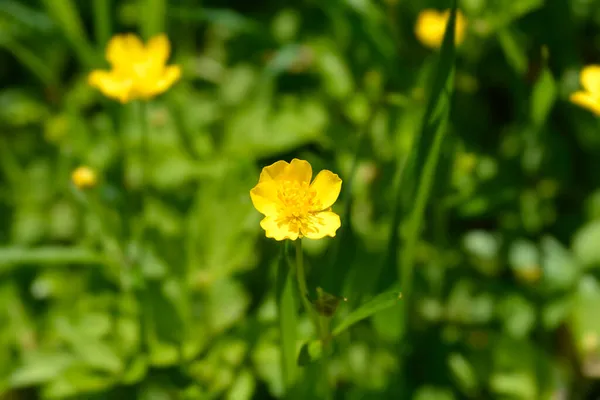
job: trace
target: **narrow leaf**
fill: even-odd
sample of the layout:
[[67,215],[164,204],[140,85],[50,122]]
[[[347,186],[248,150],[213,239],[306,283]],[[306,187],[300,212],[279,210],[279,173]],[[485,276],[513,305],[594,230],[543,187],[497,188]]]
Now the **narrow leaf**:
[[98,253],[91,250],[79,247],[55,247],[49,246],[47,247],[32,248],[12,247],[0,247],[0,272],[14,265],[31,264],[37,264],[41,266],[64,264],[96,264],[105,262],[104,257]]
[[153,36],[165,32],[166,0],[140,0],[139,3],[142,18],[140,18],[141,28],[143,35],[146,40]]
[[381,294],[368,301],[346,316],[332,331],[332,336],[336,336],[342,333],[350,327],[364,319],[369,317],[380,311],[396,305],[401,298],[401,294],[397,291],[390,291]]
[[42,0],[48,14],[52,17],[56,24],[62,31],[64,35],[71,44],[76,52],[80,61],[85,65],[90,66],[94,64],[96,57],[95,53],[88,40],[83,24],[76,6],[72,0]]
[[[406,228],[405,242],[403,247],[402,258],[398,266],[403,290],[408,300],[410,298],[415,252],[419,237],[425,209],[429,198],[436,171],[436,167],[441,153],[442,143],[446,133],[450,110],[450,100],[453,90],[454,83],[455,39],[456,1],[453,1],[451,14],[446,30],[425,113],[423,117],[421,132],[414,145],[411,167],[404,170],[409,176],[403,176],[398,189],[397,195],[403,190],[402,182],[408,179],[414,182],[418,182],[416,189],[409,200],[411,207]],[[390,254],[394,255],[397,243],[390,243]],[[391,229],[398,230],[398,222]],[[395,237],[394,233],[391,237]]]

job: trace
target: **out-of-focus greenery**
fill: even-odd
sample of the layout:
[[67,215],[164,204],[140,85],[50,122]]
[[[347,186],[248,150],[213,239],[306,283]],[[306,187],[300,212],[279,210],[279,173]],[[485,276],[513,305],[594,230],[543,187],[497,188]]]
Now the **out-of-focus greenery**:
[[[448,9],[450,1],[367,0],[303,1],[191,0],[2,0],[0,4],[0,399],[280,399],[283,392],[275,285],[280,243],[265,238],[249,196],[263,166],[295,157],[310,160],[315,171],[326,168],[340,174],[345,184],[334,210],[342,215],[342,229],[335,238],[304,242],[309,285],[348,299],[337,308],[336,322],[398,282],[415,256],[410,297],[338,333],[329,357],[328,377],[339,399],[593,399],[600,393],[600,251],[600,122],[592,114],[567,102],[568,95],[579,88],[578,72],[584,64],[600,61],[600,0],[463,0],[458,4],[468,21],[466,39],[457,49],[451,112],[433,179],[430,199],[421,216],[412,209],[422,177],[409,156],[427,126],[421,125],[437,64],[439,53],[422,46],[414,36],[414,21],[424,8]],[[146,38],[165,31],[174,50],[170,61],[183,67],[182,80],[143,109],[138,102],[120,106],[87,85],[87,73],[105,65],[104,48],[111,35],[133,31]],[[290,398],[311,399],[321,371],[304,357]],[[95,169],[98,186],[82,191],[71,184],[71,172],[81,164]],[[297,351],[314,336],[309,319],[302,315],[297,324]],[[150,130],[147,166],[140,148],[141,118],[146,110]],[[146,242],[135,240],[141,223],[147,226]]]

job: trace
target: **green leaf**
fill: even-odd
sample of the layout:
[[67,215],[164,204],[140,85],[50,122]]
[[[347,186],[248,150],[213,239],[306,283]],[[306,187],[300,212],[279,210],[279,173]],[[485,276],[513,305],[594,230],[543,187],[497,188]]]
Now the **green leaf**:
[[[429,92],[428,100],[421,126],[420,134],[413,143],[408,164],[405,169],[403,162],[399,162],[398,174],[401,178],[395,189],[397,203],[392,222],[389,238],[386,264],[391,264],[396,266],[402,287],[407,299],[406,308],[411,297],[413,273],[416,250],[424,217],[425,210],[434,181],[438,160],[441,154],[442,144],[446,134],[450,111],[451,99],[454,88],[456,0],[452,4],[450,16],[446,29],[437,65],[434,71],[433,82]],[[400,263],[397,262],[398,230],[404,206],[409,208],[408,217],[405,227],[405,238]],[[405,183],[410,183],[411,187],[406,187]],[[400,199],[405,199],[406,203],[402,203]]]
[[248,400],[252,399],[255,391],[256,383],[255,378],[252,373],[249,369],[244,369],[238,374],[236,379],[231,388],[227,393],[226,400]]
[[323,351],[322,342],[319,340],[313,340],[306,343],[304,343],[302,347],[298,356],[298,365],[305,366],[320,359],[322,357]]
[[509,27],[505,27],[497,31],[497,37],[503,51],[508,62],[518,75],[522,75],[527,72],[528,60],[522,44],[518,42],[515,32]]
[[281,255],[279,259],[277,272],[276,293],[276,298],[280,331],[280,337],[283,379],[285,387],[291,387],[295,379],[296,373],[296,331],[297,321],[296,306],[294,296],[294,280],[291,265],[288,261],[287,252],[287,242],[282,248]]
[[600,246],[597,245],[600,243],[600,220],[596,221],[592,221],[580,228],[574,236],[572,246],[575,257],[584,267],[600,267]]
[[535,126],[540,127],[543,125],[547,118],[556,99],[557,93],[557,89],[555,81],[548,67],[547,66],[543,68],[540,76],[535,84],[531,98],[531,119]]
[[9,271],[14,265],[35,264],[39,266],[44,266],[78,264],[102,264],[106,260],[98,253],[84,248],[74,247],[49,247],[28,248],[18,247],[8,247],[0,248],[0,272]]
[[92,66],[95,63],[96,57],[95,53],[89,42],[81,19],[76,6],[72,0],[42,0],[47,12],[54,20],[57,26],[62,30],[64,35],[71,43],[78,56],[81,63],[88,66]]
[[57,377],[75,361],[73,357],[64,353],[55,353],[51,354],[43,353],[36,353],[25,357],[25,363],[17,368],[9,377],[9,385],[14,388],[43,384]]
[[177,294],[181,287],[175,280],[169,280],[164,282],[152,281],[147,282],[146,289],[141,300],[146,321],[148,325],[145,329],[149,329],[148,334],[155,340],[162,343],[167,343],[178,344],[183,340],[184,334],[185,324],[183,320],[183,308],[181,296]]
[[353,325],[364,319],[369,317],[380,311],[396,305],[402,297],[401,293],[398,291],[390,291],[381,294],[368,301],[350,313],[340,322],[335,327],[332,332],[332,336],[337,336],[342,333]]
[[166,0],[138,0],[138,6],[141,11],[139,22],[140,22],[143,35],[146,40],[153,36],[164,32],[165,28]]
[[472,397],[477,389],[478,383],[476,374],[472,365],[462,354],[456,353],[452,353],[447,360],[451,371],[459,386],[467,396]]

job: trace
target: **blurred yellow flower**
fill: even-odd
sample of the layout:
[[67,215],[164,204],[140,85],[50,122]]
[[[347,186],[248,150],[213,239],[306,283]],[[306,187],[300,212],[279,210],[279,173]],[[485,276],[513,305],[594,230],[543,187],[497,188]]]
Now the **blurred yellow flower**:
[[97,177],[95,172],[90,168],[86,166],[80,166],[73,171],[72,176],[72,181],[78,188],[83,189],[90,188],[96,185],[97,181]]
[[95,70],[89,74],[88,81],[90,85],[97,88],[106,96],[118,100],[123,103],[138,99],[148,99],[164,92],[174,84],[181,77],[181,71],[178,65],[166,65],[170,52],[170,42],[164,33],[151,38],[145,46],[138,37],[132,34],[115,35],[106,46],[106,58],[111,66],[111,71]]
[[266,236],[279,241],[286,239],[295,240],[302,237],[313,239],[320,239],[326,236],[334,237],[341,224],[339,216],[330,210],[339,195],[342,182],[339,176],[327,170],[320,171],[311,184],[312,172],[312,166],[305,160],[293,159],[290,163],[279,161],[263,169],[260,175],[259,182],[250,192],[251,198],[255,208],[265,216],[260,225],[266,232]]
[[[418,16],[415,28],[415,34],[419,41],[426,46],[432,48],[440,48],[443,39],[445,31],[450,15],[450,10],[440,11],[432,9],[425,9]],[[462,44],[466,31],[466,17],[457,9],[456,19],[455,38],[456,45]]]
[[570,101],[593,112],[596,116],[600,116],[600,65],[590,65],[585,67],[584,67],[580,74],[580,81],[584,90],[580,90],[570,95]]

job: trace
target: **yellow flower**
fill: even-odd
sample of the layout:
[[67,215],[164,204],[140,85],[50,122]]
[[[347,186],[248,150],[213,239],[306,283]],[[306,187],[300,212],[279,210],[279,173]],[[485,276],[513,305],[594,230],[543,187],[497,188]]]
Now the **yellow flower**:
[[[419,41],[426,46],[432,48],[439,48],[442,43],[445,31],[450,15],[449,9],[443,12],[431,9],[425,9],[419,15],[415,27],[415,34]],[[462,43],[464,39],[466,31],[466,20],[463,14],[458,9],[456,15],[455,38],[456,46]]]
[[588,109],[592,111],[596,116],[600,116],[600,65],[590,65],[585,67],[584,67],[580,74],[580,82],[584,89],[571,94],[570,98],[571,102]]
[[290,163],[279,161],[263,169],[260,175],[259,182],[250,192],[251,198],[255,208],[265,216],[260,225],[266,232],[266,236],[278,240],[290,239],[295,240],[302,237],[313,239],[320,239],[326,236],[334,237],[341,224],[339,216],[330,210],[339,195],[342,182],[339,176],[327,170],[320,171],[311,184],[312,166],[305,160],[293,159]]
[[83,189],[90,188],[96,185],[97,181],[97,177],[95,172],[90,168],[86,166],[80,166],[73,171],[72,176],[72,181],[78,188]]
[[145,46],[138,37],[132,34],[115,35],[106,46],[106,58],[111,66],[111,71],[99,70],[94,70],[88,77],[89,84],[97,88],[108,97],[116,99],[123,103],[138,99],[148,99],[164,92],[174,84],[181,76],[180,66],[174,65],[167,66],[166,63],[170,53],[170,44],[168,38],[163,34],[151,38]]

